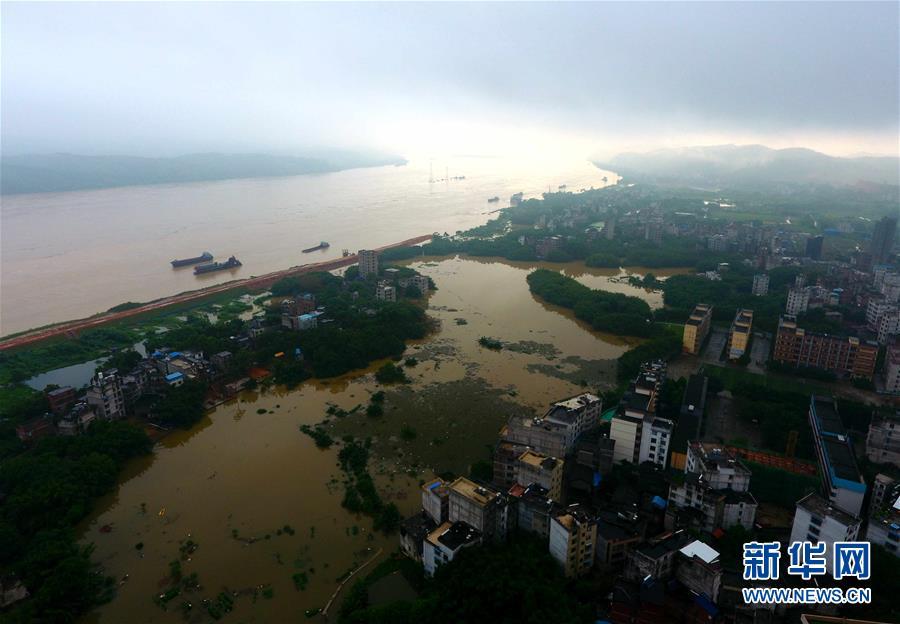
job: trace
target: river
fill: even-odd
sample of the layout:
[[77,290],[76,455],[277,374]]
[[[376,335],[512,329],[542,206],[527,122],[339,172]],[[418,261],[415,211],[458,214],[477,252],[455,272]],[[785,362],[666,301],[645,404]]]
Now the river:
[[[210,622],[200,602],[225,590],[238,593],[229,622],[301,622],[304,610],[323,606],[343,575],[383,547],[385,554],[398,548],[397,537],[370,533],[371,519],[352,515],[341,507],[343,475],[337,465],[337,449],[319,450],[297,427],[322,421],[330,404],[350,410],[381,388],[374,380],[373,367],[326,383],[308,382],[290,392],[274,388],[221,405],[190,431],[172,433],[158,444],[153,455],[130,462],[116,492],[99,501],[93,514],[80,526],[85,541],[96,544],[95,558],[121,583],[116,599],[86,617],[87,622],[185,622],[178,605],[185,599],[193,604],[187,622]],[[539,264],[453,257],[412,261],[409,265],[432,278],[438,287],[428,298],[428,314],[440,322],[437,332],[408,346],[406,357],[416,357],[418,365],[406,369],[412,383],[387,389],[384,417],[371,418],[361,414],[331,419],[327,427],[336,439],[347,433],[373,439],[370,467],[382,496],[396,503],[405,517],[418,508],[418,483],[445,469],[464,473],[472,462],[485,458],[503,422],[512,413],[542,412],[551,401],[583,392],[582,380],[592,389],[609,387],[614,381],[615,359],[629,347],[629,340],[594,332],[563,310],[532,297],[524,277]],[[185,574],[197,572],[202,590],[174,599],[166,612],[152,602],[165,586],[169,562],[179,558],[179,544],[189,538],[200,545],[182,564]],[[658,293],[627,285],[622,277],[643,272],[594,269],[575,264],[547,265],[595,287],[605,287],[641,297],[658,307]],[[496,338],[506,345],[501,351],[486,350],[476,343],[480,335]],[[310,581],[303,591],[295,588],[292,576],[303,571]],[[398,435],[405,426],[416,432],[412,440]],[[655,270],[661,278],[680,271]],[[288,524],[294,535],[282,531]]]
[[[370,248],[433,232],[455,232],[485,223],[493,210],[508,205],[509,196],[519,191],[531,198],[565,183],[571,191],[613,183],[618,177],[583,160],[540,162],[522,162],[505,159],[468,157],[449,160],[413,161],[406,165],[356,169],[324,174],[117,188],[87,191],[3,196],[0,200],[0,276],[3,291],[0,303],[0,336],[54,323],[89,316],[127,301],[141,302],[237,278],[258,275],[300,264],[340,257],[343,249]],[[208,250],[220,261],[233,254],[244,263],[239,269],[196,277],[190,268],[171,269],[170,260],[196,256]],[[325,240],[331,248],[303,255],[301,250]],[[432,174],[437,178],[465,176],[464,180],[429,181]],[[500,197],[499,203],[487,203],[494,196]]]

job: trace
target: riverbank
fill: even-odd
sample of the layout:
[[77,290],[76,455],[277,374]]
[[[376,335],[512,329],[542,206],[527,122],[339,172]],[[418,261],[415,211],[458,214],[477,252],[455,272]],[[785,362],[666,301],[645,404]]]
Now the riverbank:
[[[339,259],[297,266],[261,276],[236,280],[213,286],[168,297],[120,311],[103,313],[93,317],[58,324],[46,328],[28,331],[0,340],[0,352],[38,343],[53,338],[67,336],[72,337],[85,330],[100,327],[120,320],[137,317],[170,308],[179,305],[193,303],[218,295],[243,290],[247,292],[259,292],[281,279],[319,271],[330,271],[358,263],[358,258],[354,253]],[[378,251],[421,244],[431,239],[433,235],[422,235],[396,243],[377,248]]]

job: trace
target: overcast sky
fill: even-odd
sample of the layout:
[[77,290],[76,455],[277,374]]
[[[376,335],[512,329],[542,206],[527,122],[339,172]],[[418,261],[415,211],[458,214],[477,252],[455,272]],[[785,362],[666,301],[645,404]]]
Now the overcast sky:
[[162,4],[16,4],[2,3],[2,153],[55,151],[168,155],[199,151],[254,151],[299,152],[311,146],[378,149],[395,153],[486,153],[554,149],[599,153],[673,145],[762,142],[776,147],[803,145],[836,154],[898,152],[899,3],[466,4]]

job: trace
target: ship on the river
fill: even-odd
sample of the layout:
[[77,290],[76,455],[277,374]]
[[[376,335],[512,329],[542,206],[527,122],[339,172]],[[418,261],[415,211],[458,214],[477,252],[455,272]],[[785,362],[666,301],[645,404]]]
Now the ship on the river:
[[232,255],[226,262],[216,262],[198,265],[194,269],[194,273],[197,275],[240,267],[243,264]]
[[308,253],[313,252],[319,250],[326,249],[330,247],[329,242],[321,241],[319,245],[308,248],[302,250],[302,253]]
[[499,202],[499,196],[495,196],[493,197],[488,199],[487,201],[490,203],[494,203]]
[[210,252],[206,251],[199,256],[191,258],[181,259],[176,259],[171,261],[171,265],[174,267],[181,267],[212,261],[214,256]]

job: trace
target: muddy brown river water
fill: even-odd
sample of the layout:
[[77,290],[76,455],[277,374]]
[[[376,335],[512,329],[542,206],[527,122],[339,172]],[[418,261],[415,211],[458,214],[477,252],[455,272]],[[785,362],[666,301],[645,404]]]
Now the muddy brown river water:
[[[324,383],[307,383],[290,392],[279,389],[246,393],[237,400],[219,406],[190,431],[171,433],[160,442],[151,456],[130,462],[115,493],[101,500],[82,527],[84,541],[96,544],[95,557],[121,584],[113,601],[90,614],[84,621],[101,623],[211,621],[199,601],[226,590],[239,593],[225,622],[280,622],[304,620],[304,610],[323,606],[343,575],[384,547],[385,554],[397,548],[397,537],[371,533],[372,519],[350,514],[339,505],[343,494],[336,447],[321,451],[297,427],[322,421],[330,404],[350,410],[381,388],[375,381],[372,368]],[[406,349],[420,364],[407,370],[412,383],[388,389],[384,416],[377,420],[354,414],[328,425],[336,432],[374,438],[370,468],[384,498],[395,502],[405,516],[418,508],[418,482],[442,470],[465,471],[470,463],[484,458],[501,424],[511,412],[544,410],[549,401],[582,392],[581,379],[594,389],[613,382],[615,359],[629,347],[629,340],[593,332],[566,312],[538,301],[530,293],[524,278],[536,264],[462,258],[444,258],[410,263],[414,268],[433,278],[439,289],[428,297],[429,314],[441,322],[439,331]],[[180,597],[163,610],[152,601],[165,588],[169,562],[179,558],[179,544],[189,538],[200,545],[183,564],[185,574],[197,572],[202,589],[184,597],[195,605],[187,618],[179,611]],[[590,269],[579,264],[551,265],[588,285],[639,296],[658,307],[660,294],[633,287],[621,280],[628,272]],[[504,341],[506,348],[495,352],[478,346],[480,335]],[[305,571],[310,582],[303,591],[295,589],[292,575]],[[397,434],[404,424],[416,430],[415,439],[403,441]],[[271,586],[271,598],[258,590]],[[655,275],[666,276],[673,272],[654,270]]]

